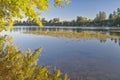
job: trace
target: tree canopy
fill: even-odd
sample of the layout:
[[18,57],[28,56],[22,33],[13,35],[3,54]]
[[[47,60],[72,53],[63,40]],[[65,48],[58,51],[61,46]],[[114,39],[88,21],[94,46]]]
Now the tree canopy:
[[101,21],[106,19],[106,13],[104,11],[100,11],[97,15],[96,13],[95,21]]
[[[5,24],[7,27],[8,25],[10,29],[11,28],[13,24],[15,19],[18,18],[16,19],[21,19],[25,17],[29,18],[29,20],[34,20],[34,22],[35,22],[40,26],[42,26],[42,24],[39,18],[38,19],[38,15],[42,14],[39,12],[39,13],[34,9],[39,9],[41,11],[47,10],[48,9],[50,4],[48,0],[0,0],[0,28],[3,29],[5,28]],[[70,3],[69,2],[69,0],[53,0],[54,4],[55,7],[59,6],[62,7],[66,4]]]

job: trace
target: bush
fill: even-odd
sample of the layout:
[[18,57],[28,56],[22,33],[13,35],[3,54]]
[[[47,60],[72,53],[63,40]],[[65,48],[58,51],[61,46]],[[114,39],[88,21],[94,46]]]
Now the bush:
[[12,38],[8,36],[3,36],[1,37],[0,38],[0,80],[69,80],[68,76],[65,73],[65,75],[61,77],[61,73],[60,70],[56,70],[55,68],[51,74],[48,70],[48,67],[47,66],[43,66],[37,65],[37,58],[40,53],[42,50],[42,48],[40,48],[36,49],[32,54],[29,48],[26,53],[24,53],[20,50],[14,45],[12,43]]

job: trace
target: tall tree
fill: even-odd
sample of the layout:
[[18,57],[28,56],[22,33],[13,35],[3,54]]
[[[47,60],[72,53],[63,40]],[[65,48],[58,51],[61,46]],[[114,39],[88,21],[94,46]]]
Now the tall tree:
[[117,17],[117,12],[115,11],[113,11],[113,19],[116,19]]
[[100,11],[97,15],[96,13],[96,16],[94,20],[97,21],[101,21],[106,19],[106,13],[104,11]]
[[117,17],[119,17],[120,19],[120,8],[117,8]]
[[114,18],[113,14],[111,13],[109,16],[109,20],[113,20]]

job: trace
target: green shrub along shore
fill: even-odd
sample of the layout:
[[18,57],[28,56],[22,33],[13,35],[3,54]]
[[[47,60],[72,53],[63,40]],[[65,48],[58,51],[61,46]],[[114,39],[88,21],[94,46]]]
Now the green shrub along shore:
[[60,70],[54,69],[53,72],[50,73],[48,70],[48,66],[43,66],[37,65],[37,59],[39,58],[37,58],[40,53],[42,50],[42,48],[40,48],[36,49],[32,54],[29,48],[26,53],[24,53],[20,50],[14,45],[12,43],[12,37],[8,36],[0,36],[0,80],[70,80],[67,75],[66,73],[64,76],[61,76],[61,74]]

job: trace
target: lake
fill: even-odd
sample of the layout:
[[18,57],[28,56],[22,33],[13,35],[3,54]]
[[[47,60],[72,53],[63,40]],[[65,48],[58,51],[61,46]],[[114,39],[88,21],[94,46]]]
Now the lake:
[[59,68],[63,73],[67,73],[70,76],[71,80],[120,80],[120,28],[98,27],[47,27],[41,28],[33,26],[15,26],[13,29],[7,32],[3,31],[2,34],[6,34],[11,35],[13,39],[13,43],[19,47],[17,48],[19,48],[24,51],[28,48],[29,48],[33,51],[38,48],[42,46],[43,50],[39,56],[38,64],[41,65],[47,65],[51,68],[49,69],[53,69],[55,65],[56,66],[58,70]]

